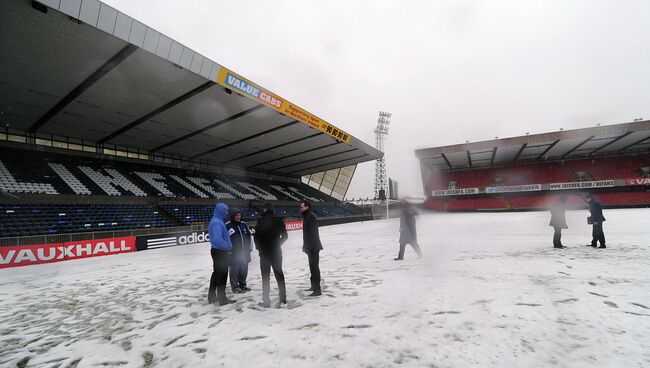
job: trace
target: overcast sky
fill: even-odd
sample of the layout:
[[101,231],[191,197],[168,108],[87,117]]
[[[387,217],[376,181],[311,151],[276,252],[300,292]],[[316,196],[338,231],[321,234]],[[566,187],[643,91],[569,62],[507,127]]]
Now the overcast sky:
[[[218,1],[104,0],[105,2],[347,131],[373,146],[378,110],[390,111],[393,115],[385,150],[389,176],[399,181],[401,195],[423,196],[419,168],[414,149],[518,135],[625,122],[642,117],[650,119],[650,1],[593,0],[575,1],[470,1],[460,0],[438,1],[304,1]],[[372,196],[374,185],[374,162],[359,165],[347,198]]]

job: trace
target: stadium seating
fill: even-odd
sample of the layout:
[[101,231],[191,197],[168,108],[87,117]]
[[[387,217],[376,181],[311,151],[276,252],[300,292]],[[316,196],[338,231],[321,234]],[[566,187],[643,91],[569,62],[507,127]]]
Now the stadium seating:
[[632,156],[625,157],[603,158],[597,159],[577,160],[567,161],[566,165],[571,168],[574,172],[585,172],[590,174],[595,180],[618,179],[636,178],[640,176],[639,169],[646,164],[640,157]]
[[333,198],[307,185],[296,182],[280,182],[249,178],[224,176],[212,173],[148,165],[145,161],[141,164],[102,160],[91,158],[23,150],[12,150],[0,147],[0,190],[13,193],[70,194],[77,195],[124,196],[174,198],[213,198],[225,200],[292,201],[307,199],[313,202],[337,202]]
[[547,163],[531,163],[510,165],[497,168],[461,170],[447,173],[441,172],[431,176],[428,183],[428,190],[438,190],[452,188],[483,188],[492,186],[536,184],[542,184],[591,180],[620,179],[636,178],[647,175],[642,172],[640,168],[650,166],[647,156],[626,156],[624,157],[583,159],[577,160],[567,160],[564,164],[559,162]]
[[638,204],[650,204],[650,192],[638,191],[631,192],[612,192],[596,193],[595,195],[596,199],[604,205],[609,206],[621,205]]
[[71,233],[149,228],[169,226],[167,220],[150,206],[142,204],[99,204],[83,205],[61,204],[31,204],[27,205],[13,204],[0,204],[0,237],[9,237],[39,235],[47,235]]
[[505,209],[510,207],[507,201],[501,198],[490,197],[484,198],[466,198],[458,197],[453,199],[448,200],[446,205],[446,209],[451,211],[458,210],[486,209]]

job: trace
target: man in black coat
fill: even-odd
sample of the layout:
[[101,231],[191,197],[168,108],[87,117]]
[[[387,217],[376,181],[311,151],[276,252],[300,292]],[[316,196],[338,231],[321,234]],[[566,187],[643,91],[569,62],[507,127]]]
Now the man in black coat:
[[321,294],[319,260],[319,253],[323,248],[320,240],[318,228],[318,220],[312,210],[311,205],[308,201],[302,201],[300,204],[300,210],[303,216],[303,245],[302,250],[307,254],[311,276],[310,275],[311,288],[306,291],[313,291],[309,296],[320,296]]
[[247,286],[248,263],[251,263],[251,233],[247,224],[241,221],[241,210],[233,207],[230,211],[230,220],[225,224],[232,244],[232,251],[230,259],[230,280],[231,288],[234,293],[241,293],[252,290]]
[[287,240],[288,236],[286,228],[283,220],[274,216],[274,206],[270,203],[266,203],[263,208],[261,217],[258,221],[255,230],[254,240],[260,256],[260,267],[262,276],[263,298],[261,305],[266,308],[270,307],[270,270],[272,267],[279,289],[280,304],[287,304],[286,295],[286,289],[284,276],[282,268],[282,254],[281,245]]
[[422,258],[422,253],[417,241],[415,217],[417,213],[410,203],[405,201],[402,205],[402,213],[400,219],[400,240],[399,238],[400,248],[398,256],[395,260],[403,260],[404,258],[405,248],[406,244],[410,244],[416,252],[418,258]]
[[606,220],[603,215],[602,211],[602,207],[600,203],[591,195],[587,197],[589,206],[589,210],[591,214],[592,230],[592,236],[591,247],[597,247],[597,243],[600,242],[600,248],[606,248],[605,241],[605,237],[603,232],[602,223]]
[[561,233],[562,229],[568,229],[565,216],[565,210],[566,198],[563,194],[558,198],[558,202],[554,204],[551,210],[551,218],[549,226],[553,226],[554,230],[553,242],[554,248],[561,249],[565,247],[561,244]]

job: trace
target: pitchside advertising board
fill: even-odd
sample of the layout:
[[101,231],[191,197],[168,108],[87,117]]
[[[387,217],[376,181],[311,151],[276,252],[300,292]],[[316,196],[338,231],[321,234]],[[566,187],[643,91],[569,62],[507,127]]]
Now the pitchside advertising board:
[[[170,246],[204,243],[209,242],[209,235],[207,231],[165,234],[147,236],[112,238],[85,240],[61,243],[0,247],[0,269],[5,268],[16,267],[94,257],[139,251]],[[290,231],[302,229],[303,225],[302,221],[290,221],[285,223],[286,229]]]
[[71,242],[22,246],[18,246],[0,247],[0,268],[18,267],[37,264],[58,262],[63,261],[116,254],[133,252],[136,250],[135,241],[135,237],[131,237],[99,239],[91,240],[84,240]]
[[[188,245],[209,242],[210,240],[208,231],[199,231],[201,232],[181,233],[174,233],[145,236],[138,236],[136,241],[137,251],[180,245]],[[303,225],[302,221],[291,221],[285,222],[285,226],[288,231],[301,230]]]

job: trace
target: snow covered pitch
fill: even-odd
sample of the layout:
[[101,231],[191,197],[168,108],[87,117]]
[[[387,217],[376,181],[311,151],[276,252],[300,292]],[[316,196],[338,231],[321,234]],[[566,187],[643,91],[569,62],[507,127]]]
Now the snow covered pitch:
[[[249,293],[231,296],[238,303],[222,307],[207,304],[206,294],[211,268],[208,244],[174,247],[143,252],[0,270],[0,367],[90,367],[101,366],[150,367],[407,367],[650,367],[650,209],[605,210],[607,250],[588,248],[592,230],[586,223],[587,211],[567,212],[569,230],[564,230],[563,241],[568,249],[554,250],[548,212],[452,214],[422,215],[418,220],[418,234],[425,257],[419,261],[408,247],[405,262],[392,261],[398,250],[398,219],[321,227],[324,250],[321,254],[323,297],[306,298],[309,281],[307,258],[301,251],[301,231],[291,232],[289,241],[283,246],[289,305],[265,310],[256,306],[262,297],[257,254],[250,268]],[[277,302],[277,288],[272,278],[272,296]]]

